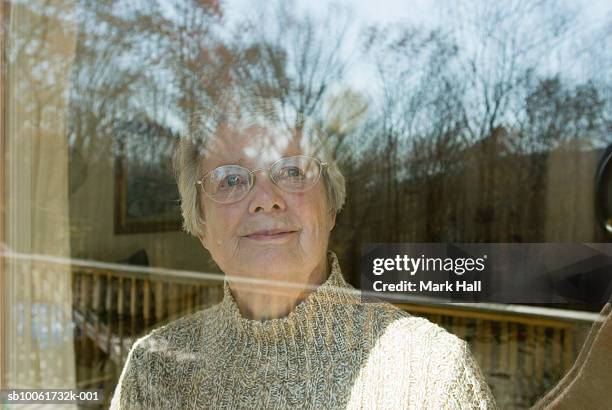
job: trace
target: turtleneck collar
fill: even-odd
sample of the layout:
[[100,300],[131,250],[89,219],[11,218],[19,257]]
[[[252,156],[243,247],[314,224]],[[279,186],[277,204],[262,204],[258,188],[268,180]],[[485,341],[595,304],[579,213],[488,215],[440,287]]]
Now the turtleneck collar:
[[298,303],[288,315],[281,318],[271,319],[262,321],[245,318],[240,312],[239,308],[231,292],[228,281],[223,281],[224,296],[222,302],[218,305],[222,319],[222,330],[238,333],[244,335],[249,335],[255,338],[264,338],[269,339],[282,334],[291,327],[297,327],[304,324],[308,318],[312,319],[312,315],[318,312],[318,316],[322,315],[321,308],[325,311],[331,309],[333,305],[342,304],[353,304],[359,301],[358,291],[345,281],[342,275],[336,254],[332,251],[328,251],[327,254],[330,271],[328,278],[304,299]]

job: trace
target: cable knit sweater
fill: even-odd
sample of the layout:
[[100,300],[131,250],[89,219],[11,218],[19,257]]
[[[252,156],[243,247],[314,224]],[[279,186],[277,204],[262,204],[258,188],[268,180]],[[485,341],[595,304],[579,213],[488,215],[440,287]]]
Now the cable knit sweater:
[[111,409],[169,409],[214,408],[236,409],[303,408],[321,409],[332,408],[381,408],[396,409],[495,408],[494,402],[489,389],[465,342],[425,319],[412,316],[388,303],[362,303],[354,288],[343,279],[335,253],[329,252],[331,272],[327,280],[304,299],[287,317],[263,321],[256,321],[242,317],[228,285],[224,282],[224,297],[221,303],[170,323],[137,340],[130,351],[112,400]]

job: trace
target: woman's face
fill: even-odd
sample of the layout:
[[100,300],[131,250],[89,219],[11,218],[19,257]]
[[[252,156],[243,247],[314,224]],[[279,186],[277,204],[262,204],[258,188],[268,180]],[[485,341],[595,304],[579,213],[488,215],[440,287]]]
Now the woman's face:
[[[200,239],[222,271],[229,275],[269,278],[291,281],[307,281],[312,272],[319,272],[326,267],[326,255],[330,232],[335,223],[335,213],[329,209],[322,176],[311,190],[300,193],[288,193],[283,191],[270,180],[265,171],[257,171],[255,175],[255,183],[246,197],[235,203],[221,204],[212,200],[204,193],[199,190],[199,199],[202,206],[206,223],[203,235]],[[267,168],[281,157],[310,154],[302,149],[303,144],[294,136],[288,137],[259,129],[252,128],[238,132],[219,130],[216,137],[208,144],[201,167],[201,175],[219,166],[237,164],[249,169]],[[266,231],[283,232],[275,234]]]

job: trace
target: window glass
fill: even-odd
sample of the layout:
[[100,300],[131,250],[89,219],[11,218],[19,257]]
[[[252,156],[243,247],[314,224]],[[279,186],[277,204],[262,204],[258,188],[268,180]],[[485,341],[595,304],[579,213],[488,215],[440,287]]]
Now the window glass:
[[[255,222],[258,214],[278,215],[284,226],[239,225],[240,239],[282,241],[284,235],[300,234],[300,249],[334,266],[326,251],[332,249],[348,287],[364,287],[360,271],[365,244],[437,243],[506,244],[595,244],[602,253],[602,267],[611,267],[612,217],[611,50],[612,5],[605,1],[516,1],[497,3],[476,1],[340,2],[205,0],[138,2],[115,0],[15,0],[2,3],[1,149],[4,157],[0,174],[2,262],[0,274],[0,374],[3,389],[94,389],[103,392],[97,406],[108,407],[124,370],[137,339],[228,299],[227,267],[245,273],[250,263],[237,264],[230,255],[241,255],[222,234],[235,228],[234,217]],[[597,335],[600,312],[610,294],[610,280],[594,274],[577,284],[585,298],[561,303],[479,303],[469,306],[397,300],[398,310],[429,320],[465,341],[499,408],[529,408],[559,382]],[[332,209],[341,202],[340,179],[346,195],[341,211],[328,214],[310,203],[318,198]],[[286,316],[295,304],[282,314],[270,307],[259,321]],[[287,386],[286,403],[308,403],[308,395],[294,397]],[[245,380],[234,391],[261,394]],[[196,148],[177,156],[181,141],[189,140]],[[278,260],[263,251],[254,261],[268,256],[271,273]],[[237,281],[234,300],[246,314]],[[258,369],[273,369],[281,359],[270,359]],[[360,382],[354,365],[347,370],[356,386]],[[302,376],[313,371],[297,359]],[[600,290],[596,303],[583,302]],[[237,360],[230,368],[246,372]],[[307,233],[310,225],[326,233]],[[331,370],[329,380],[344,380]],[[381,370],[390,377],[398,369]],[[588,392],[595,381],[585,380]]]

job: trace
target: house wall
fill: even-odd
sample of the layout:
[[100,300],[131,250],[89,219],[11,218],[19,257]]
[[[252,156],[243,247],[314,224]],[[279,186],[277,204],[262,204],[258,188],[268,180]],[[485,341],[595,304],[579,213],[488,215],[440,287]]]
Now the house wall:
[[[72,258],[81,258],[109,262],[116,262],[127,258],[140,249],[146,249],[150,266],[197,271],[217,271],[209,253],[203,248],[198,239],[182,231],[121,234],[114,234],[114,168],[112,156],[109,151],[107,159],[95,162],[84,161],[84,165],[72,164],[71,173],[74,181],[82,179],[77,186],[71,186],[70,203],[71,252]],[[84,179],[74,173],[85,174]]]

